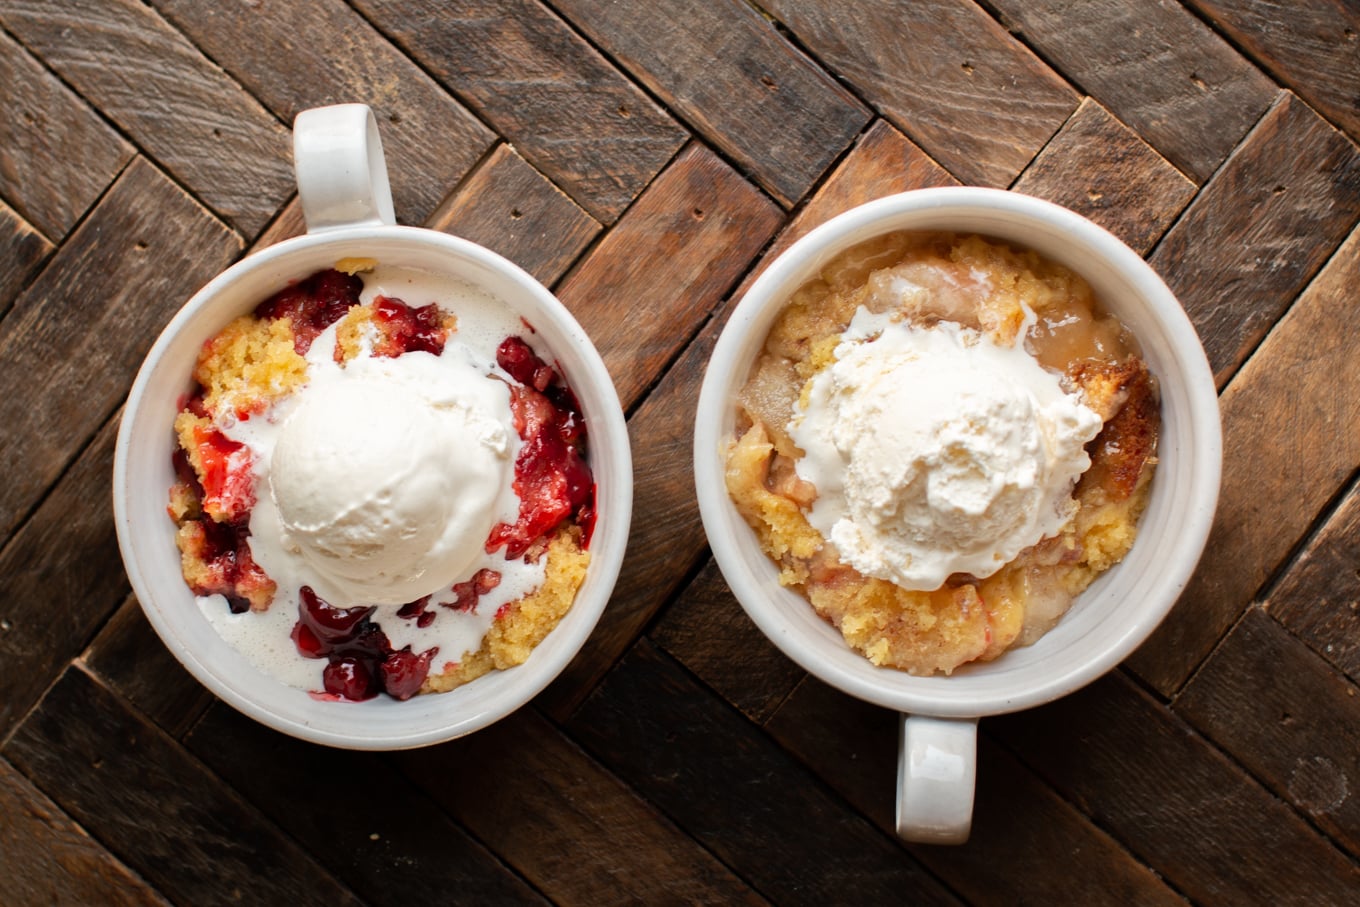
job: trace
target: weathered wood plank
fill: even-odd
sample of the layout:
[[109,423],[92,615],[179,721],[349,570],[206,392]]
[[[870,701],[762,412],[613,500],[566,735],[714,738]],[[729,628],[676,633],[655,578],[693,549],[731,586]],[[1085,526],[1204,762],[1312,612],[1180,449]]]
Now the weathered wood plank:
[[790,44],[751,6],[739,0],[654,0],[643,17],[632,7],[603,0],[557,0],[556,7],[695,129],[734,160],[787,208],[801,199],[870,119],[870,112],[827,73]]
[[240,239],[144,159],[139,158],[130,165],[92,213],[17,301],[0,326],[0,441],[0,463],[23,463],[23,469],[9,470],[0,486],[0,539],[5,538],[117,406],[157,332],[195,290],[227,265],[240,252]]
[[[0,108],[6,112],[0,119],[0,194],[50,239],[60,241],[132,157],[135,150],[95,112],[9,37],[0,31]],[[8,19],[0,5],[0,23]],[[70,154],[71,149],[79,149],[79,155]]]
[[1117,672],[1078,692],[1040,709],[988,720],[988,727],[1038,773],[1192,901],[1203,903],[1258,903],[1304,905],[1349,903],[1360,879],[1354,864],[1305,822],[1165,708]]
[[452,5],[432,0],[357,0],[356,6],[446,86],[478,112],[529,161],[567,191],[586,210],[604,223],[612,223],[680,148],[688,137],[684,129],[539,0],[479,0]]
[[[40,233],[18,215],[12,208],[0,201],[0,319],[8,310],[11,302],[44,260],[52,253],[54,246]],[[0,148],[4,148],[3,139],[0,139]]]
[[955,903],[955,899],[888,835],[878,832],[859,814],[831,795],[804,769],[759,730],[706,691],[643,639],[620,663],[569,722],[568,730],[615,773],[660,807],[686,831],[770,899],[780,903],[837,903],[850,891],[863,902]]
[[11,907],[63,904],[98,904],[117,907],[163,907],[167,902],[99,845],[5,760],[0,759],[0,844],[0,901]]
[[1285,93],[1169,231],[1150,259],[1186,308],[1200,334],[1221,388],[1355,224],[1360,204],[1360,153],[1353,144],[1290,94]]
[[583,325],[604,358],[626,410],[630,409],[736,282],[780,224],[780,210],[704,146],[696,143],[684,150],[580,264],[559,283],[557,295]]
[[1350,323],[1360,285],[1360,232],[1351,237],[1297,301],[1220,397],[1224,432],[1223,482],[1215,523],[1198,568],[1176,607],[1131,662],[1137,672],[1167,696],[1179,688],[1300,540],[1322,507],[1337,494],[1360,463],[1360,434],[1351,429],[1360,423],[1360,358],[1337,326]]
[[884,120],[877,120],[865,132],[831,174],[781,231],[755,268],[751,270],[734,296],[739,299],[769,264],[799,238],[833,217],[861,204],[884,196],[916,189],[958,185],[958,181],[923,151]]
[[1174,711],[1220,745],[1280,797],[1295,806],[1356,855],[1360,855],[1360,796],[1351,789],[1360,777],[1360,692],[1259,608],[1251,608],[1192,680],[1174,704]]
[[29,519],[0,552],[0,577],[4,577],[5,595],[0,598],[0,741],[16,725],[128,592],[116,539],[109,486],[117,419],[112,417]]
[[146,618],[136,598],[129,594],[81,656],[85,668],[172,736],[181,737],[190,726],[216,698],[184,669],[157,635]]
[[411,785],[378,754],[336,750],[281,735],[219,703],[213,706],[185,739],[186,746],[367,903],[387,906],[445,902],[451,897],[470,904],[546,903]]
[[335,905],[360,903],[317,866],[307,854],[166,735],[80,669],[70,667],[5,746],[2,754],[113,852],[174,901],[198,905],[237,904],[242,902]]
[[1195,194],[1195,185],[1095,101],[1086,98],[1071,119],[1019,177],[1012,189],[1066,206],[1111,231],[1140,254],[1146,254]]
[[[1160,879],[1039,780],[985,734],[979,738],[975,810],[969,842],[957,847],[911,847],[913,854],[972,904],[1046,904],[1171,905],[1184,903]],[[898,734],[897,717],[892,711],[863,703],[809,676],[766,725],[773,737],[888,834],[894,833]]]
[[1293,0],[1287,4],[1273,0],[1188,0],[1188,4],[1201,12],[1260,63],[1265,69],[1360,141],[1360,109],[1355,101],[1360,94],[1360,9],[1350,0]]
[[1328,661],[1360,684],[1360,570],[1360,492],[1353,486],[1344,500],[1308,544],[1267,598],[1266,606],[1272,615]]
[[502,143],[437,210],[427,225],[480,244],[507,257],[548,286],[556,282],[602,230],[601,225],[515,152],[510,146]]
[[3,0],[0,4],[0,21],[72,86],[127,133],[162,166],[174,174],[210,206],[248,236],[259,230],[287,197],[294,184],[288,131],[239,85],[209,61],[180,33],[139,0]]
[[277,216],[256,238],[247,251],[253,253],[283,240],[306,234],[306,224],[300,201],[295,195],[279,212]]
[[1175,0],[1135,3],[1107,0],[1073,3],[1056,0],[987,0],[1007,28],[1021,38],[1199,184],[1208,179],[1273,101],[1277,91],[1271,82],[1221,38]]
[[763,5],[835,72],[857,88],[885,116],[965,183],[1006,187],[1077,107],[1079,97],[1061,78],[970,0],[933,0],[903,4],[847,4],[830,0],[769,0]]
[[404,223],[422,224],[448,192],[491,147],[495,135],[342,0],[316,0],[306,3],[260,4],[196,0],[153,0],[152,5],[284,122],[291,122],[300,110],[329,104],[356,102],[371,105],[379,122],[397,216]]
[[476,734],[441,746],[397,754],[396,760],[426,794],[558,904],[654,903],[764,903],[721,864],[528,707]]
[[666,610],[648,635],[654,642],[756,723],[766,722],[806,673],[776,648],[748,618],[729,589],[716,563],[710,559],[697,577]]

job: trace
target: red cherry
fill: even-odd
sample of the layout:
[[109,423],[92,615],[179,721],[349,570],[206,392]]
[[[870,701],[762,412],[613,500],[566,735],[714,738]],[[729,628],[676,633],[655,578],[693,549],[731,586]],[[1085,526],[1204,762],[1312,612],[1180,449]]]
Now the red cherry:
[[377,695],[378,691],[371,668],[363,661],[354,657],[343,657],[331,660],[323,672],[323,684],[325,691],[351,701],[361,701],[369,699]]

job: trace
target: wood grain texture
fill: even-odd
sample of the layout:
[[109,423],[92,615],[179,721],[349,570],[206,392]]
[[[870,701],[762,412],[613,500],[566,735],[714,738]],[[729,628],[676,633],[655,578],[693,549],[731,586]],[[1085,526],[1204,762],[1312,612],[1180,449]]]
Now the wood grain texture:
[[1166,235],[1150,259],[1187,310],[1202,339],[1221,388],[1281,314],[1355,224],[1360,207],[1360,154],[1354,145],[1294,97],[1285,93]]
[[1360,284],[1360,233],[1353,234],[1283,318],[1221,396],[1224,443],[1223,480],[1215,522],[1198,569],[1169,617],[1131,659],[1136,672],[1167,696],[1180,687],[1303,536],[1319,510],[1338,494],[1360,462],[1360,434],[1344,427],[1360,424],[1360,362],[1346,336],[1335,329],[1349,319]]
[[763,270],[797,240],[817,226],[854,207],[884,196],[916,189],[958,185],[958,181],[916,145],[881,118],[873,123],[810,198],[787,223],[756,265],[748,274],[734,296],[740,299]]
[[[1165,884],[984,734],[978,740],[977,786],[972,830],[967,845],[952,847],[912,846],[912,853],[970,903],[1153,905],[1184,904]],[[889,835],[894,833],[898,735],[898,719],[894,712],[852,698],[810,676],[792,694],[766,726],[772,736]]]
[[58,904],[98,904],[116,907],[163,907],[167,902],[125,866],[116,860],[5,760],[0,758],[0,868],[0,901],[11,907],[34,907]]
[[1069,121],[1018,178],[1012,188],[1021,193],[1037,196],[1074,210],[1109,230],[1140,254],[1146,254],[1195,194],[1195,185],[1096,102],[1087,97]]
[[570,194],[587,211],[604,223],[612,223],[684,144],[688,134],[670,116],[539,0],[477,0],[452,5],[432,0],[357,0],[356,5],[447,87],[483,116],[531,162]]
[[1360,494],[1353,485],[1340,505],[1311,539],[1269,595],[1266,605],[1271,615],[1308,644],[1327,661],[1360,684],[1360,569]]
[[89,217],[18,300],[0,326],[0,423],[7,427],[0,439],[0,462],[26,464],[23,469],[10,471],[0,487],[0,540],[8,535],[119,403],[158,331],[195,290],[228,264],[240,251],[240,239],[141,157],[129,165]]
[[[0,108],[6,112],[0,119],[0,195],[50,239],[60,241],[132,157],[135,150],[93,110],[6,34],[0,31]],[[72,147],[82,150],[77,157],[67,153]],[[7,20],[0,5],[0,24]]]
[[740,0],[652,0],[646,16],[639,16],[633,7],[604,0],[556,0],[557,8],[696,130],[734,160],[787,208],[803,196],[871,118],[868,110],[826,72],[790,44],[755,9]]
[[129,595],[100,631],[81,656],[84,667],[100,681],[126,699],[142,713],[172,736],[179,738],[216,698],[181,666],[148,622],[135,596]]
[[0,319],[4,316],[15,296],[26,284],[28,280],[54,249],[53,244],[17,214],[12,208],[0,201]]
[[263,230],[259,233],[247,251],[251,254],[283,240],[306,234],[306,224],[300,201],[295,194],[290,200],[278,213],[274,220]]
[[507,145],[501,143],[434,214],[426,226],[453,234],[482,245],[510,259],[548,286],[554,284],[597,236],[602,226]]
[[[1347,904],[1360,876],[1350,860],[1244,772],[1121,674],[1114,673],[1081,691],[1036,710],[989,719],[989,728],[1046,780],[1194,903],[1265,903],[1283,905]],[[1242,859],[1243,854],[1269,854],[1271,859]]]
[[328,905],[334,907],[360,903],[322,870],[305,853],[176,743],[77,667],[70,668],[48,692],[39,708],[0,752],[115,854],[173,901],[208,906],[248,902]]
[[537,700],[558,722],[564,721],[618,658],[626,652],[645,627],[701,563],[707,543],[700,520],[693,484],[693,429],[699,385],[724,316],[715,317],[685,350],[628,421],[633,453],[634,493],[633,514],[626,554],[607,609],[579,653]]
[[938,0],[890,5],[847,4],[833,0],[768,0],[763,5],[779,18],[820,60],[857,88],[879,111],[965,183],[1006,187],[1078,106],[1078,95],[1057,75],[970,0]]
[[492,145],[495,137],[486,127],[342,0],[314,0],[306,3],[244,4],[227,0],[154,0],[153,6],[281,120],[289,123],[303,109],[339,103],[364,103],[372,107],[379,123],[397,217],[403,223],[422,224],[444,197]]
[[559,905],[626,903],[756,904],[764,902],[721,864],[533,711],[526,708],[485,731],[441,746],[401,753],[396,760],[428,795]]
[[1264,75],[1176,0],[1129,3],[1112,0],[1072,3],[1061,0],[984,0],[1000,14],[1005,25],[1199,184],[1207,180],[1275,99],[1276,89]]
[[1360,749],[1360,691],[1259,608],[1251,608],[1175,701],[1175,712],[1221,746],[1278,795],[1347,847],[1353,856],[1360,856]]
[[259,230],[287,197],[294,183],[288,132],[262,105],[209,61],[185,37],[138,0],[3,0],[0,4],[0,22],[37,53],[65,80],[109,117],[160,164],[193,189],[200,198],[249,237]]
[[626,412],[634,406],[658,374],[679,351],[740,277],[780,224],[779,209],[704,146],[695,143],[679,155],[627,213],[558,286],[557,295],[582,324],[606,362]]
[[127,581],[121,566],[113,521],[109,486],[117,421],[111,418],[28,520],[0,551],[0,575],[5,578],[5,595],[0,598],[0,741],[21,719],[126,595]]
[[379,754],[345,751],[303,742],[268,729],[217,702],[185,739],[186,746],[296,841],[369,905],[402,905],[445,902],[450,896],[469,904],[546,903],[418,791]]
[[[836,903],[852,890],[864,901],[951,904],[957,901],[890,837],[877,831],[863,817],[817,785],[807,783],[806,771],[747,720],[704,693],[682,670],[643,639],[622,661],[569,722],[568,729],[594,755],[665,811],[673,820],[772,901],[791,903]],[[756,823],[787,829],[816,828],[816,835],[792,833],[774,838],[754,832]]]
[[650,639],[753,721],[760,724],[767,720],[806,674],[768,640],[743,611],[724,580],[714,560],[710,559],[690,585],[669,605],[649,634]]
[[1284,3],[1274,0],[1185,0],[1252,56],[1269,72],[1360,141],[1360,20],[1360,10],[1352,0],[1294,0]]

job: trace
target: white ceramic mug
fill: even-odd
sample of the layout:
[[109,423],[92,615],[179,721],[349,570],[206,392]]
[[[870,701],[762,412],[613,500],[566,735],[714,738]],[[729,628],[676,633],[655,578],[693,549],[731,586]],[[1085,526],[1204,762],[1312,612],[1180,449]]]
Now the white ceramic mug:
[[[295,164],[308,233],[250,255],[207,284],[176,315],[152,347],[131,389],[118,434],[113,479],[115,522],[128,576],[148,619],[174,655],[210,690],[243,712],[276,729],[315,742],[360,749],[394,749],[429,744],[471,732],[507,715],[536,695],[565,667],[591,633],[610,595],[623,557],[631,518],[632,478],[628,434],[618,398],[603,361],[578,323],[553,295],[519,267],[483,247],[437,231],[395,225],[386,169],[373,114],[363,105],[341,105],[300,112],[295,123]],[[347,257],[374,258],[386,266],[420,269],[477,285],[510,306],[538,333],[579,400],[590,434],[590,461],[597,484],[597,519],[587,576],[569,612],[522,666],[489,674],[452,691],[399,702],[382,697],[359,703],[322,702],[261,673],[219,636],[200,612],[181,575],[173,524],[165,512],[169,489],[175,480],[171,463],[174,440],[171,427],[203,343],[279,289]]]
[[[1113,668],[1147,637],[1176,602],[1204,548],[1216,505],[1221,469],[1221,437],[1215,385],[1196,332],[1171,292],[1142,258],[1102,228],[1064,208],[1012,192],[976,188],[944,188],[910,192],[870,202],[833,219],[796,242],[766,269],[734,310],[714,349],[700,394],[695,429],[695,478],[702,519],[715,558],[738,601],[757,625],[784,652],[812,674],[844,692],[901,713],[896,829],[905,840],[958,844],[968,837],[973,803],[977,718],[1032,707],[1072,692]],[[790,295],[840,252],[871,237],[897,230],[947,230],[991,236],[1026,247],[1071,268],[1089,282],[1104,305],[1132,329],[1160,386],[1162,425],[1157,472],[1135,544],[1124,561],[1101,576],[1076,602],[1056,627],[1031,646],[1012,649],[990,663],[965,665],[950,676],[917,677],[874,665],[849,647],[797,592],[779,585],[777,571],[725,492],[723,448],[735,429],[735,395],[745,382],[767,334]]]

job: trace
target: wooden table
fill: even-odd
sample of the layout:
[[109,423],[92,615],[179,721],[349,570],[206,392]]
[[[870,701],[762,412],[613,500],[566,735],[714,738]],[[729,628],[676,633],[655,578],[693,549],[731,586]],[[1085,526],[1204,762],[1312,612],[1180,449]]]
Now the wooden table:
[[[813,0],[566,0],[233,2],[206,0],[0,0],[0,745],[0,904],[827,903],[1360,904],[1360,488],[1360,231],[1360,8],[1351,0],[925,0],[893,4]],[[841,209],[889,192],[958,182],[1011,188],[1072,206],[1122,236],[1163,274],[1199,328],[1222,392],[1226,472],[1216,528],[1200,570],[1165,626],[1125,665],[1078,694],[1034,711],[983,721],[975,830],[966,847],[903,846],[891,833],[895,717],[813,681],[769,645],[738,608],[707,552],[691,485],[690,422],[705,360],[733,302],[774,251]],[[121,401],[152,338],[195,288],[243,254],[302,230],[292,186],[289,125],[299,109],[341,101],[366,101],[380,116],[400,221],[458,233],[505,253],[552,287],[598,342],[629,414],[636,466],[636,510],[629,554],[607,614],[576,662],[528,708],[466,739],[415,752],[362,755],[306,745],[267,730],[213,699],[170,658],[130,596],[111,525],[108,475]]]

